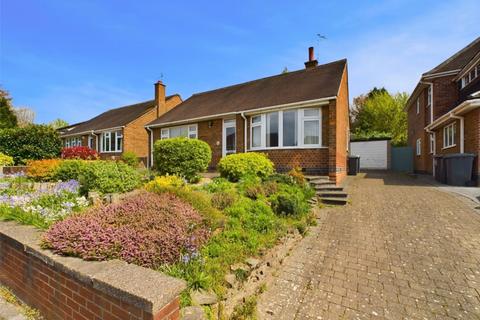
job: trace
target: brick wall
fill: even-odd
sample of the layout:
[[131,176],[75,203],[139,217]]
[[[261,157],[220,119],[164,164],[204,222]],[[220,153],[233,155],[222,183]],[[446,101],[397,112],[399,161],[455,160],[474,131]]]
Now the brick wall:
[[10,288],[22,301],[39,310],[44,317],[49,320],[72,319],[88,320],[92,319],[117,320],[125,319],[134,320],[174,320],[179,319],[179,294],[185,287],[183,281],[169,277],[155,271],[118,261],[96,262],[87,262],[79,259],[56,256],[39,248],[39,232],[32,227],[20,226],[13,223],[0,222],[0,283]]
[[123,150],[124,152],[128,151],[133,152],[140,158],[146,158],[148,155],[149,146],[148,148],[148,133],[145,128],[145,125],[155,120],[156,116],[156,109],[152,108],[151,110],[136,119],[125,126],[124,131]]
[[457,83],[452,81],[455,76],[449,76],[437,78],[432,80],[433,84],[433,90],[434,112],[434,120],[456,107],[459,99],[459,92]]
[[[329,109],[330,118],[329,127],[332,129],[329,131],[336,134],[330,134],[329,137],[330,142],[329,147],[333,147],[333,136],[335,139],[335,150],[329,149],[330,165],[330,175],[331,179],[339,183],[345,178],[347,171],[347,146],[349,139],[349,102],[348,79],[348,71],[345,67],[340,85],[337,99],[330,101],[330,111]],[[333,162],[332,157],[334,153],[335,159]],[[333,118],[335,118],[335,122],[333,122]],[[334,168],[333,175],[332,172]]]

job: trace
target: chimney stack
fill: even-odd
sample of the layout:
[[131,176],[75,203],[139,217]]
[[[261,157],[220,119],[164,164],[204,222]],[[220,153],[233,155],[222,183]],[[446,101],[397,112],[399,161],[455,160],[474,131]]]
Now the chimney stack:
[[155,102],[157,113],[157,118],[164,114],[168,111],[167,109],[166,102],[165,85],[161,82],[163,81],[158,81],[154,84],[155,88]]
[[314,68],[317,67],[318,63],[314,56],[314,47],[309,47],[309,59],[305,64],[306,69]]

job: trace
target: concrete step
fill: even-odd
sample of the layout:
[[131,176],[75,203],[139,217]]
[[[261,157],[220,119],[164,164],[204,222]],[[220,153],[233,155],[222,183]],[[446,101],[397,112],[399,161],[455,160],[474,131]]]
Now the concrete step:
[[316,192],[317,196],[321,197],[332,198],[332,197],[337,198],[347,198],[348,196],[349,195],[345,192],[341,191],[319,191],[321,192]]
[[328,176],[311,176],[307,175],[306,177],[305,175],[305,179],[310,182],[312,181],[321,180],[327,180],[328,182],[329,178]]
[[324,197],[322,197],[321,196],[320,201],[325,204],[336,205],[346,205],[348,201],[346,198],[325,197]]
[[311,185],[315,187],[319,186],[328,185],[337,185],[333,182],[329,181],[317,181],[315,182],[310,182]]
[[335,184],[330,184],[328,185],[322,185],[314,186],[314,189],[317,191],[343,191],[343,187],[336,186]]

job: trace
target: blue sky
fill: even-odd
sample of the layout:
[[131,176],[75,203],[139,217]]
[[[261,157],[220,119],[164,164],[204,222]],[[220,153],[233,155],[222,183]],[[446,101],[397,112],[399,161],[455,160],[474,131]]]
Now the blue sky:
[[[411,91],[422,73],[433,67],[480,35],[478,20],[479,0],[437,1],[205,1],[43,0],[0,0],[0,86],[10,92],[15,106],[26,106],[36,110],[36,122],[47,122],[59,117],[71,122],[82,121],[108,109],[153,98],[153,83],[161,77],[167,86],[167,94],[180,93],[184,99],[194,93],[280,73],[285,66],[292,71],[303,68],[308,46],[315,46],[320,64],[343,58],[348,58],[350,99],[374,87],[384,86],[391,91]],[[316,33],[326,34],[327,40],[317,41]]]

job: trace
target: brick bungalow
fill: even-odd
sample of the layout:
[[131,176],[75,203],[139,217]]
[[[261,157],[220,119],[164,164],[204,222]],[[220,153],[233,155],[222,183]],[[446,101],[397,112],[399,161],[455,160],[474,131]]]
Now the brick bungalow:
[[146,164],[148,153],[148,134],[145,130],[145,125],[169,111],[181,102],[181,97],[177,94],[165,97],[165,87],[160,81],[155,84],[155,99],[135,104],[109,110],[89,120],[59,129],[62,140],[65,147],[78,146],[87,146],[97,151],[102,159],[118,159],[126,151],[132,151]]
[[439,155],[457,153],[472,153],[476,155],[472,180],[478,180],[479,172],[480,132],[480,37],[428,72],[424,73],[410,97],[406,107],[408,114],[408,144],[414,148],[414,170],[418,173],[434,174],[435,163],[434,156]]
[[220,158],[229,154],[253,151],[266,153],[275,164],[278,171],[284,171],[298,166],[310,173],[329,175],[332,181],[340,182],[346,174],[346,162],[348,143],[349,121],[349,107],[347,63],[345,59],[321,65],[314,59],[313,48],[309,48],[310,58],[305,64],[305,69],[251,81],[210,91],[195,94],[168,112],[149,123],[146,127],[150,134],[150,152],[155,140],[181,136],[201,139],[209,144],[214,155],[210,167],[214,170]]

